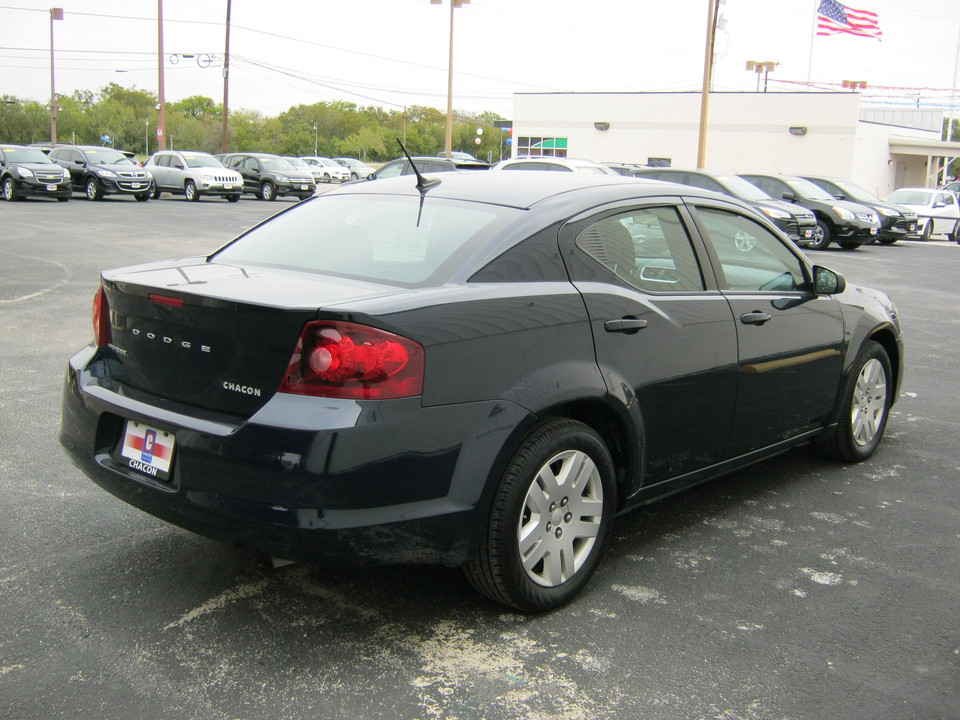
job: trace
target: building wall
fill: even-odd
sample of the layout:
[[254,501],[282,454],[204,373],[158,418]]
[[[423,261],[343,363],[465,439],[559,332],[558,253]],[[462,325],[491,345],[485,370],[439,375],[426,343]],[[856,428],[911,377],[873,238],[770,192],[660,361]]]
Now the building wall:
[[[914,114],[897,111],[905,117],[891,116],[887,110],[861,110],[859,93],[710,93],[705,168],[721,171],[823,174],[852,180],[883,195],[902,185],[925,185],[927,158],[920,156],[892,156],[888,147],[891,134],[939,141],[939,121],[929,111],[918,120]],[[697,167],[701,93],[578,93],[516,94],[514,106],[514,139],[524,136],[567,138],[567,156],[601,161],[646,163],[652,158],[667,158],[673,167]],[[790,128],[806,128],[805,135],[790,134]],[[609,129],[599,131],[594,123],[609,123]],[[861,122],[865,111],[872,122]]]

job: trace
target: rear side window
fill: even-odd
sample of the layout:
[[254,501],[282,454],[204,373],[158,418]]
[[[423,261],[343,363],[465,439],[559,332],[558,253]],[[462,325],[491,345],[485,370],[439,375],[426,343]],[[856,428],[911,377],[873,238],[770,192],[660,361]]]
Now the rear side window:
[[686,230],[675,207],[655,207],[639,209],[604,218],[585,228],[578,237],[576,243],[579,248],[605,266],[619,278],[631,286],[646,292],[697,292],[705,289],[702,273]]
[[252,264],[329,274],[404,286],[427,286],[447,282],[463,265],[465,260],[523,211],[513,208],[427,197],[421,206],[421,198],[404,196],[338,195],[320,198],[280,215],[242,236],[212,257],[217,262]]

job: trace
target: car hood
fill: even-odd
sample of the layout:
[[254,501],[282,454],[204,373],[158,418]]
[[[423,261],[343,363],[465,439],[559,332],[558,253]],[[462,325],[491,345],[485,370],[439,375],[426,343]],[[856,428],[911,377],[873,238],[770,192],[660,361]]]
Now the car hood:
[[62,166],[56,163],[43,163],[21,162],[16,162],[8,164],[13,167],[19,167],[28,169],[34,172],[47,172],[51,170],[63,170]]
[[800,215],[810,215],[813,213],[806,208],[789,202],[773,199],[765,200],[753,200],[748,203],[759,207],[763,207],[775,209],[789,213],[793,216]]

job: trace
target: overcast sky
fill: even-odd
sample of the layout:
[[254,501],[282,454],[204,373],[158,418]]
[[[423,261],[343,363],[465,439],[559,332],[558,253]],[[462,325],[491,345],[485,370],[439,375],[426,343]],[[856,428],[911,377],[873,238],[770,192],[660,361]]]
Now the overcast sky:
[[[454,12],[454,108],[475,112],[489,110],[511,119],[513,93],[564,91],[674,91],[701,89],[709,0],[474,0]],[[435,6],[424,0],[232,0],[230,106],[275,115],[294,105],[339,100],[399,109],[410,104],[446,108],[450,0]],[[744,69],[747,60],[780,62],[770,76],[770,90],[837,87],[844,79],[869,82],[865,97],[888,104],[953,103],[960,25],[960,5],[940,0],[858,0],[848,5],[878,13],[883,40],[844,36],[814,37],[817,0],[724,0],[717,38],[714,91],[753,91],[759,76]],[[50,6],[63,7],[65,19],[54,23],[57,91],[98,90],[110,82],[157,92],[157,0],[0,0],[0,95],[49,101]],[[165,95],[168,101],[202,94],[221,102],[226,0],[164,0]]]

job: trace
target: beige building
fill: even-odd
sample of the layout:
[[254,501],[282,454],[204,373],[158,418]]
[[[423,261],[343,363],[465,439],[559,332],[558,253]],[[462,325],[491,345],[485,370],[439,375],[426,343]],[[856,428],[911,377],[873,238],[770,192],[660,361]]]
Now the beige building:
[[[720,171],[826,175],[854,181],[882,197],[900,186],[936,186],[939,157],[960,157],[960,142],[942,142],[942,109],[862,106],[859,92],[731,93],[715,92],[709,98],[704,167]],[[559,155],[605,161],[697,167],[701,93],[521,93],[514,96],[513,155]]]

